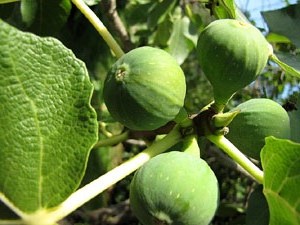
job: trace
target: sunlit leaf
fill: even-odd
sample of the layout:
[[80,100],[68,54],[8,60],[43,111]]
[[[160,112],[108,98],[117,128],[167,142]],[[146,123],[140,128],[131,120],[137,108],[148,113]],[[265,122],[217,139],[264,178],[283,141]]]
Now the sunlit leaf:
[[84,173],[89,152],[91,148],[97,139],[97,124],[96,113],[90,105],[90,101],[93,88],[88,76],[86,68],[83,62],[75,58],[74,54],[54,38],[41,38],[32,34],[19,31],[0,20],[0,151],[0,200],[25,213],[32,213],[42,209],[46,209],[56,206],[68,197],[79,185]]
[[190,52],[195,46],[197,37],[193,40],[192,41],[192,36],[193,35],[189,34],[190,21],[187,17],[184,17],[177,19],[174,23],[171,36],[168,42],[168,52],[176,59],[179,64],[182,64],[187,57]]
[[300,197],[299,193],[300,181],[300,144],[287,140],[281,139],[277,139],[273,137],[266,138],[266,143],[261,153],[262,165],[264,172],[264,188],[263,192],[267,200],[270,212],[270,225],[281,225],[283,224],[296,225],[300,224]]
[[289,40],[286,36],[282,35],[281,35],[274,33],[270,32],[272,33],[268,33],[266,37],[267,41],[271,43],[291,43],[290,38]]

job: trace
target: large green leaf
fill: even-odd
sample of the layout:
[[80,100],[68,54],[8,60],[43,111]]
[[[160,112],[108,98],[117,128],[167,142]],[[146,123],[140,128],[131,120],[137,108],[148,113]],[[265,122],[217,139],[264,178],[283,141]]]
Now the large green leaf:
[[96,113],[90,105],[90,101],[93,87],[89,80],[86,68],[83,62],[75,58],[74,54],[54,38],[41,38],[32,34],[19,31],[0,20],[0,151],[0,200],[21,212],[32,213],[38,210],[50,208],[56,206],[69,196],[79,185],[84,173],[89,152],[92,146],[97,141],[97,124]]
[[33,32],[39,35],[43,35],[43,36],[56,34],[60,29],[66,22],[68,18],[72,5],[70,0],[22,0],[21,3],[21,12],[23,21],[26,24],[29,31]]
[[277,33],[281,35],[283,35],[287,37],[298,47],[300,47],[300,38],[299,40],[300,32],[300,4],[295,4],[297,5],[291,5],[287,7],[277,10],[262,12],[262,14],[268,25],[270,32]]
[[300,181],[300,144],[287,140],[281,139],[277,139],[273,137],[266,138],[266,143],[261,153],[262,165],[264,172],[264,189],[263,191],[268,203],[270,212],[270,225],[296,225],[300,224],[300,197],[299,193]]

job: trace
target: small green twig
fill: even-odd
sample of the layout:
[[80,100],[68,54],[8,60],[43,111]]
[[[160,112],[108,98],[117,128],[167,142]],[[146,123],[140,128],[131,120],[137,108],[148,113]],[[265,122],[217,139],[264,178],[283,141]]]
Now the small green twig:
[[175,126],[173,130],[169,133],[162,139],[154,143],[149,147],[139,154],[103,175],[97,179],[86,185],[75,192],[67,199],[60,205],[51,212],[46,215],[49,219],[50,217],[52,221],[58,221],[66,216],[108,188],[124,178],[136,170],[151,158],[165,151],[177,143],[182,140],[182,137],[179,126]]
[[129,134],[129,131],[127,131],[118,135],[113,136],[102,140],[100,140],[95,144],[94,148],[96,148],[108,146],[112,146],[122,142],[123,141],[124,141],[128,138]]
[[104,25],[101,21],[95,14],[83,1],[84,0],[72,0],[73,4],[77,5],[76,6],[85,16],[95,28],[103,38],[112,51],[113,51],[117,58],[121,58],[120,57],[125,54],[116,41]]
[[226,138],[222,135],[208,135],[207,138],[217,146],[225,152],[235,161],[251,175],[258,183],[262,184],[263,182],[263,171],[262,171],[254,164],[238,149]]
[[113,134],[108,131],[107,132],[106,126],[107,128],[107,124],[105,122],[99,121],[98,123],[99,127],[99,131],[104,135],[107,137],[108,137],[108,138],[113,136]]

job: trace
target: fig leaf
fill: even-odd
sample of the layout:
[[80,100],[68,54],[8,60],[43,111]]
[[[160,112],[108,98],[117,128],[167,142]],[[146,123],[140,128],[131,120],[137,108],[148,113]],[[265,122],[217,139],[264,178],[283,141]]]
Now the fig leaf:
[[7,204],[17,212],[31,214],[57,206],[76,190],[79,185],[84,174],[87,159],[91,148],[97,140],[97,120],[95,110],[91,107],[90,102],[93,89],[84,63],[76,58],[72,52],[56,39],[52,38],[42,38],[30,33],[22,32],[0,20],[0,138],[0,200]]
[[299,191],[300,181],[300,144],[284,139],[279,139],[272,137],[268,137],[266,140],[266,144],[261,152],[262,165],[264,172],[264,189],[263,191],[268,203],[270,212],[270,225],[280,225],[284,224],[295,225],[300,224],[300,209],[299,205],[300,199]]

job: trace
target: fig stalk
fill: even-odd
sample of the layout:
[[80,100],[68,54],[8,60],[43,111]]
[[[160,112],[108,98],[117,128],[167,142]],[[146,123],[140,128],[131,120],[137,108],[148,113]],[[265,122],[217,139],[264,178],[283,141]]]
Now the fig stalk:
[[263,182],[263,171],[262,171],[253,163],[237,148],[226,138],[222,135],[208,135],[207,138],[218,147],[228,154],[228,155],[242,167],[259,183],[262,184]]

